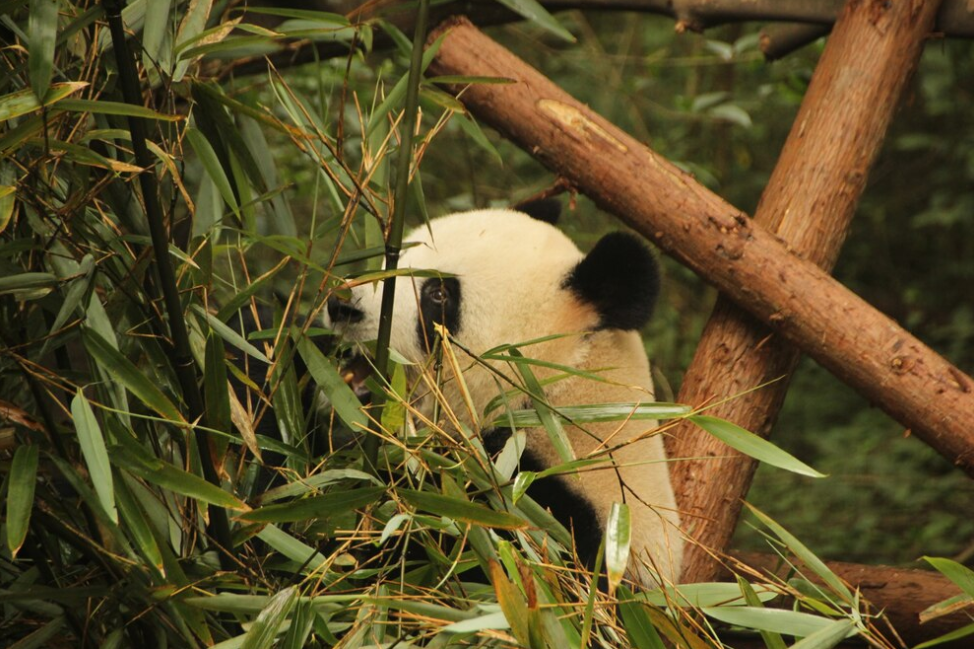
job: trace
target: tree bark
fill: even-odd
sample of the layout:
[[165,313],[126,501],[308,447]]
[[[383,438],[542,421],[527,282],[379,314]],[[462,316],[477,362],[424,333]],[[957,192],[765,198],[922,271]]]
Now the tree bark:
[[[873,613],[881,611],[894,629],[909,646],[935,638],[969,624],[972,610],[970,606],[921,624],[920,613],[929,607],[963,593],[958,587],[945,577],[934,571],[876,566],[831,561],[826,564],[839,577],[861,593],[863,598],[871,604]],[[790,565],[784,564],[777,555],[760,553],[734,553],[732,557],[762,575],[772,575],[782,579],[787,579],[794,575]],[[937,646],[942,647],[971,647],[971,641],[969,637],[954,643]],[[814,583],[821,583],[811,571],[803,569],[802,573]],[[722,568],[720,578],[733,578],[728,568]]]
[[782,241],[699,184],[682,171],[579,103],[536,71],[462,19],[454,19],[433,32],[431,40],[448,32],[430,68],[430,74],[488,76],[514,79],[516,83],[463,87],[460,97],[469,110],[591,197],[600,207],[616,215],[681,261],[901,422],[954,463],[974,476],[974,381],[813,264],[791,253]]
[[[939,3],[929,1],[919,6],[893,2],[883,8],[864,3],[849,3],[830,37],[779,159],[758,206],[754,220],[786,241],[791,252],[829,271],[834,266],[871,167],[899,99],[916,66]],[[677,401],[699,405],[740,393],[740,397],[718,404],[707,413],[728,420],[765,437],[770,433],[787,391],[790,376],[799,358],[797,350],[721,295],[688,369]],[[667,441],[671,457],[693,458],[674,464],[671,473],[692,542],[686,549],[682,581],[711,581],[718,567],[711,551],[725,551],[739,519],[741,505],[753,478],[756,462],[689,424],[682,424]]]

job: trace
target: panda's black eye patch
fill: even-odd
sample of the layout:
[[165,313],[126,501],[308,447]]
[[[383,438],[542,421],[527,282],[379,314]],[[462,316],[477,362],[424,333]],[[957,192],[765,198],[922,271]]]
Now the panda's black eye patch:
[[437,278],[426,279],[420,289],[420,317],[416,327],[421,347],[428,350],[432,350],[435,337],[434,324],[441,324],[452,334],[458,334],[460,327],[460,316],[461,288],[459,279],[455,277]]

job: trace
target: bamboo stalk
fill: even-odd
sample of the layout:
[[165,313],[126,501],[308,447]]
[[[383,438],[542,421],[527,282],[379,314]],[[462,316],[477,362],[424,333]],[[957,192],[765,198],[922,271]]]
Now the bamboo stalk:
[[[418,91],[422,74],[422,61],[428,21],[429,0],[421,0],[416,20],[403,117],[401,121],[401,140],[397,163],[396,185],[394,191],[393,213],[385,248],[385,269],[391,271],[397,270],[402,246],[410,166],[412,159],[412,144],[418,111]],[[395,275],[387,278],[383,283],[375,358],[376,368],[384,379],[388,376],[389,347],[391,335],[396,283]],[[377,462],[379,439],[377,435],[368,435],[363,442],[365,467],[375,469]],[[373,394],[373,402],[380,410],[384,399],[381,393]]]
[[[197,369],[192,353],[183,309],[169,253],[169,237],[158,195],[158,182],[153,172],[154,160],[147,147],[145,120],[129,115],[128,120],[136,163],[143,168],[139,178],[152,243],[154,267],[168,317],[173,355],[173,364],[190,416],[190,420],[206,427],[206,415],[202,396],[197,379]],[[140,85],[133,58],[128,50],[121,14],[125,0],[102,0],[110,29],[123,97],[127,104],[142,106]],[[218,547],[222,568],[229,570],[235,566],[230,552],[232,547],[228,518],[225,509],[211,504],[209,532]],[[217,486],[221,484],[209,448],[207,434],[198,426],[194,431],[205,480]]]

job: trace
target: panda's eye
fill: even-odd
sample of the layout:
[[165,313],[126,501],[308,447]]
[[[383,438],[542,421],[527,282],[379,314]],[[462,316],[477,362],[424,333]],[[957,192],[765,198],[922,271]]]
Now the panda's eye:
[[447,303],[449,300],[449,293],[442,284],[435,284],[428,290],[427,294],[430,300],[433,304],[440,305]]

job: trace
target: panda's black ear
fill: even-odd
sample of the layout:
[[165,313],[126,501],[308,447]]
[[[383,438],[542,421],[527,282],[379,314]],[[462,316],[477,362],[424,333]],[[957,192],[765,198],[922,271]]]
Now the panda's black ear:
[[575,293],[579,298],[596,308],[600,316],[599,329],[637,330],[643,327],[650,319],[659,293],[660,281],[658,266],[651,252],[637,237],[627,233],[617,232],[604,236],[589,253],[570,273],[565,281],[564,286]]
[[530,199],[512,206],[512,209],[526,214],[535,219],[554,225],[558,222],[562,208],[561,203],[557,198],[543,198],[541,199]]

